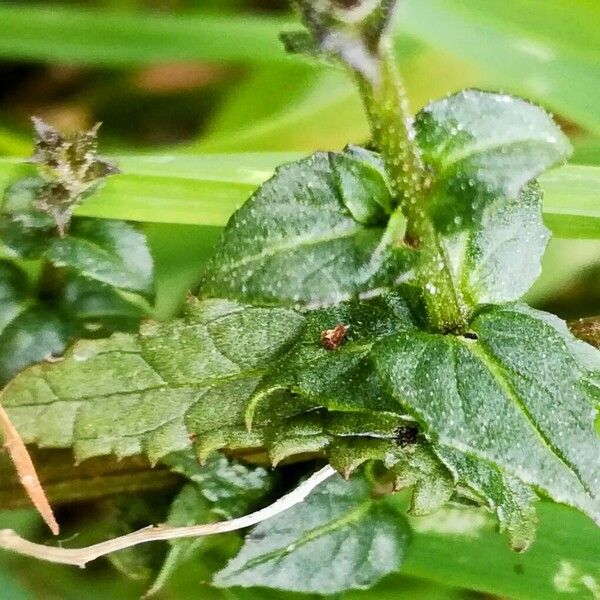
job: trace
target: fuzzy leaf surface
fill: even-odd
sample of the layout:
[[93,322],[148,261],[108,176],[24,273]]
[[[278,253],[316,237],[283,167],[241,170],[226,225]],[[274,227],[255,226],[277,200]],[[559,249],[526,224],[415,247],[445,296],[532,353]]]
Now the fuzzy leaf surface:
[[500,530],[508,535],[511,545],[517,551],[527,550],[535,538],[538,521],[535,505],[537,496],[531,487],[515,477],[503,473],[498,467],[446,447],[437,450],[440,457],[454,474],[457,481],[472,494],[482,504],[495,514],[498,521]]
[[[275,389],[284,389],[313,402],[314,407],[325,407],[330,410],[349,411],[371,410],[379,412],[386,409],[397,410],[397,405],[391,407],[370,360],[370,351],[376,341],[392,334],[414,328],[414,321],[406,302],[397,294],[389,294],[366,302],[347,302],[334,307],[315,310],[306,314],[306,327],[291,353],[282,358],[279,365],[262,382],[255,397],[255,403]],[[340,325],[346,328],[346,335],[336,350],[327,350],[320,341],[322,333]],[[251,417],[253,406],[251,401],[247,417]]]
[[408,541],[408,528],[402,516],[391,504],[373,499],[371,487],[363,477],[355,476],[348,482],[337,476],[312,492],[305,501],[282,514],[259,525],[249,534],[240,552],[215,578],[215,584],[220,587],[268,587],[282,590],[308,593],[331,594],[353,589],[368,589],[386,575],[400,568]]
[[540,313],[519,305],[484,309],[471,324],[471,338],[422,332],[409,332],[381,341],[373,352],[379,374],[389,391],[403,407],[419,421],[433,442],[497,467],[505,477],[512,477],[543,492],[556,501],[577,507],[600,523],[600,438],[594,428],[596,415],[595,400],[586,384],[587,370],[563,335]]
[[541,273],[541,262],[550,235],[542,220],[542,191],[538,184],[534,182],[525,187],[517,198],[510,200],[499,199],[486,206],[482,211],[477,222],[472,227],[448,233],[441,238],[441,243],[448,258],[454,284],[463,298],[472,307],[484,304],[502,303],[519,300],[528,290]]
[[351,154],[317,153],[307,158],[281,167],[230,219],[204,280],[203,293],[214,296],[239,297],[245,300],[296,303],[311,305],[335,304],[363,293],[373,294],[407,276],[416,256],[414,251],[404,246],[392,246],[392,236],[386,235],[390,194],[384,175],[370,162]]
[[184,318],[165,324],[148,323],[138,336],[119,334],[104,340],[80,342],[68,351],[64,360],[55,364],[41,364],[25,370],[2,391],[2,400],[24,440],[48,447],[73,447],[78,459],[113,453],[122,457],[145,452],[154,462],[171,452],[191,447],[190,435],[197,437],[196,444],[208,444],[215,449],[231,443],[247,447],[261,443],[260,439],[247,433],[243,424],[244,405],[272,361],[289,348],[304,326],[304,318],[296,312],[284,309],[252,308],[228,301],[212,300],[204,302],[192,301]]
[[439,231],[451,231],[467,227],[477,222],[482,210],[491,203],[500,199],[511,200],[517,198],[525,185],[550,167],[560,163],[569,156],[571,149],[569,141],[552,119],[543,109],[519,98],[476,90],[467,90],[426,106],[417,116],[415,124],[418,144],[423,154],[423,158],[431,173],[431,182],[427,210]]

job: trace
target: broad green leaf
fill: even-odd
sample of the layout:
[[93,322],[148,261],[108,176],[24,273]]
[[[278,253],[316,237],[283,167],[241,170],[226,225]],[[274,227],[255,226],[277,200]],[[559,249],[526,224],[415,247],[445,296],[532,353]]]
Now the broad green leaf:
[[[224,226],[234,210],[238,209],[256,188],[272,175],[277,165],[300,159],[299,153],[267,153],[255,154],[241,153],[235,154],[160,156],[122,156],[114,157],[123,172],[117,177],[113,177],[84,204],[76,209],[76,215],[103,218],[162,223],[196,224]],[[600,167],[568,166],[555,169],[539,178],[544,194],[544,220],[555,236],[566,238],[600,238],[600,194]],[[21,177],[31,174],[31,170],[13,159],[0,159],[0,190]]]
[[402,515],[384,501],[375,500],[367,480],[357,476],[346,482],[340,477],[335,477],[312,492],[305,501],[282,514],[259,525],[249,534],[239,554],[221,571],[215,576],[215,584],[220,587],[253,587],[260,586],[289,591],[324,594],[331,594],[353,589],[364,589],[373,585],[386,575],[400,568],[408,541],[408,532]]
[[244,406],[272,361],[289,348],[304,327],[304,317],[290,310],[254,308],[222,300],[210,300],[205,302],[191,301],[184,318],[165,324],[148,323],[138,336],[119,334],[105,340],[80,342],[70,349],[61,363],[37,365],[23,372],[2,391],[2,401],[23,438],[44,447],[73,447],[78,460],[113,453],[122,457],[145,452],[154,462],[171,452],[190,448],[190,436],[197,437],[196,444],[216,449],[229,444],[233,447],[249,447],[262,444],[259,434],[248,434],[243,423]]
[[338,303],[362,293],[371,295],[406,277],[416,254],[407,247],[392,247],[393,237],[386,232],[386,208],[390,203],[390,193],[384,178],[370,163],[347,154],[318,153],[308,158],[279,168],[273,178],[266,182],[230,220],[207,272],[202,289],[204,294],[240,297],[245,299],[317,305]]
[[52,239],[44,255],[56,266],[69,268],[82,276],[117,288],[151,297],[153,293],[153,264],[144,235],[129,224],[117,221],[86,219],[81,218],[74,221],[68,235],[62,238]]
[[585,382],[588,366],[582,364],[574,346],[540,313],[516,305],[484,309],[473,321],[467,337],[415,332],[400,334],[380,342],[374,350],[375,365],[387,388],[403,408],[415,417],[435,444],[460,452],[497,467],[505,477],[515,478],[543,492],[556,501],[574,506],[600,522],[600,474],[599,469],[600,439],[594,428],[595,402]]
[[425,162],[432,172],[427,210],[439,230],[456,231],[478,222],[481,212],[494,201],[515,199],[526,184],[548,168],[561,162],[570,154],[570,145],[566,137],[546,112],[534,105],[515,97],[472,90],[468,90],[427,106],[417,116],[415,123],[418,143]]

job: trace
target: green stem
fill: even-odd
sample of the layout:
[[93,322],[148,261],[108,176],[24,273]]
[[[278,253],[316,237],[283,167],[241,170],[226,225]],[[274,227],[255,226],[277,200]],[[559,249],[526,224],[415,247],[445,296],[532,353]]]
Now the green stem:
[[422,192],[424,180],[424,170],[419,151],[414,141],[414,133],[405,92],[391,52],[387,45],[382,45],[379,54],[379,71],[377,80],[373,81],[361,74],[356,74],[369,121],[374,142],[380,151],[384,161],[394,196],[399,202],[407,218],[412,221],[421,221],[424,216],[418,200]]
[[407,222],[405,238],[401,241],[421,249],[423,257],[420,272],[420,281],[431,326],[438,331],[463,331],[467,325],[467,313],[465,305],[454,282],[448,257],[438,234],[425,211],[425,201],[429,185],[427,176],[415,138],[415,134],[403,85],[388,42],[382,42],[378,51],[379,73],[373,81],[361,73],[356,74],[375,144],[381,152],[392,191]]

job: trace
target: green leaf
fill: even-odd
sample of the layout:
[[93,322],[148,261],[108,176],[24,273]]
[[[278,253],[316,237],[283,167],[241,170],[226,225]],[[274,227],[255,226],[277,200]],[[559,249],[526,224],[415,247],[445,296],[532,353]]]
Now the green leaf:
[[37,228],[48,229],[54,227],[54,222],[50,216],[36,208],[36,200],[41,191],[44,184],[44,180],[37,176],[22,178],[9,185],[4,192],[2,207],[2,214],[10,216],[12,220],[19,223],[26,228]]
[[390,205],[390,193],[384,178],[371,164],[347,154],[318,153],[308,158],[279,168],[273,178],[266,182],[230,220],[204,281],[203,294],[239,297],[256,301],[272,301],[307,304],[334,304],[362,293],[376,293],[407,275],[415,253],[406,247],[391,247],[392,237],[386,233],[386,207]]
[[105,337],[116,331],[134,332],[138,330],[140,321],[145,314],[142,308],[122,297],[117,289],[106,284],[71,273],[66,273],[64,279],[64,285],[60,295],[61,308],[80,324],[85,332],[85,338]]
[[369,485],[364,478],[355,477],[348,482],[337,476],[315,490],[305,501],[282,514],[259,525],[249,534],[241,551],[215,578],[215,584],[220,587],[238,586],[243,587],[263,586],[282,590],[323,594],[331,594],[353,589],[364,589],[372,586],[386,575],[400,568],[408,541],[408,532],[401,514],[385,502],[374,499]]
[[417,419],[433,442],[494,466],[506,477],[514,478],[545,493],[556,501],[575,506],[600,523],[600,467],[598,463],[600,440],[594,428],[596,413],[594,399],[585,381],[588,367],[581,364],[572,344],[541,313],[516,305],[484,309],[471,324],[471,331],[466,337],[416,332],[403,333],[380,342],[373,351],[377,369],[387,388],[400,405]]
[[75,325],[60,312],[54,311],[39,302],[32,294],[26,274],[16,266],[7,261],[0,261],[0,387],[16,374],[19,370],[36,362],[61,355],[75,330]]
[[124,222],[89,219],[78,219],[73,222],[71,230],[66,237],[52,239],[45,255],[55,266],[66,267],[85,277],[117,288],[151,297],[153,293],[153,263],[144,235],[132,226]]
[[477,225],[459,232],[445,235],[441,241],[450,264],[454,283],[467,303],[473,307],[483,304],[501,303],[518,300],[525,294],[541,273],[541,262],[550,235],[543,223],[541,207],[542,203],[542,191],[536,182],[528,185],[518,197],[512,200],[500,200],[493,202],[482,211]]
[[437,449],[438,454],[454,474],[456,480],[470,492],[474,495],[476,500],[494,513],[498,520],[501,532],[508,534],[511,545],[515,550],[521,552],[527,550],[534,540],[538,521],[535,506],[537,496],[530,487],[513,476],[503,474],[501,470],[489,464],[446,447]]
[[394,477],[394,488],[398,490],[408,487],[413,487],[413,492],[411,498],[410,513],[417,516],[421,516],[436,512],[450,499],[455,490],[455,484],[449,472],[433,453],[429,447],[421,442],[412,444],[405,444],[404,451],[391,453],[386,456],[386,463],[391,467],[391,471]]
[[[291,352],[283,358],[270,375],[265,377],[250,402],[246,414],[246,421],[250,426],[258,403],[269,396],[274,390],[284,389],[300,396],[313,403],[315,408],[324,407],[333,411],[378,411],[398,409],[386,396],[370,359],[370,351],[376,341],[389,335],[414,328],[413,318],[405,301],[399,295],[391,294],[365,302],[351,302],[325,309],[316,310],[306,314],[306,327]],[[346,333],[338,348],[332,350],[324,347],[321,338],[323,333],[341,325],[346,329]]]
[[[171,526],[189,526],[221,519],[230,519],[245,514],[254,507],[263,496],[270,491],[271,477],[265,469],[248,467],[232,461],[221,455],[215,455],[201,467],[192,453],[179,452],[166,457],[162,461],[169,465],[171,469],[186,476],[193,482],[184,486],[174,500],[166,523]],[[161,570],[147,595],[157,593],[164,585],[173,573],[201,549],[211,545],[213,538],[207,537],[185,539],[169,541],[170,548]]]
[[290,310],[254,308],[222,300],[190,301],[184,318],[168,323],[147,323],[138,336],[119,334],[105,340],[80,342],[70,349],[61,363],[37,365],[23,372],[2,391],[2,401],[23,438],[45,447],[73,447],[77,460],[114,453],[118,456],[128,456],[145,452],[154,462],[171,452],[191,447],[190,435],[197,436],[196,446],[213,449],[225,446],[246,448],[262,444],[260,435],[247,433],[243,421],[244,406],[272,361],[289,348],[304,327],[304,317]]
[[22,313],[27,310],[31,303],[29,296],[29,286],[26,274],[19,268],[8,261],[0,261],[0,335],[7,326]]
[[178,452],[164,458],[162,462],[167,465],[175,472],[182,474],[196,485],[205,499],[211,503],[213,512],[223,519],[229,519],[247,513],[271,489],[271,475],[263,468],[259,467],[253,468],[231,460],[220,454],[214,455],[203,464],[199,464],[192,452]]
[[467,90],[429,105],[418,114],[415,123],[418,143],[426,164],[432,172],[427,210],[440,231],[455,231],[479,222],[480,213],[494,201],[502,200],[509,201],[517,198],[524,186],[548,168],[563,161],[571,152],[569,141],[549,115],[539,107],[515,97],[472,90]]
[[22,312],[7,324],[0,335],[0,347],[2,351],[0,355],[0,382],[5,383],[13,377],[22,369],[32,364],[55,357],[60,357],[72,337],[74,330],[74,326],[65,320],[57,313],[42,306],[33,306]]

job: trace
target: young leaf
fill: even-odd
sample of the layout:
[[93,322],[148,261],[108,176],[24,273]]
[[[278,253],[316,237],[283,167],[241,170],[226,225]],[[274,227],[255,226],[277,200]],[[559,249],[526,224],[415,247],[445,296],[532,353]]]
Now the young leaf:
[[446,232],[464,229],[478,223],[482,210],[492,202],[501,199],[508,201],[517,198],[524,186],[548,168],[562,162],[571,152],[569,141],[545,110],[516,97],[473,90],[468,90],[429,105],[416,116],[415,126],[417,139],[425,164],[432,172],[427,210],[438,230]]
[[262,586],[281,590],[321,594],[332,594],[352,589],[365,589],[373,585],[386,575],[400,568],[408,541],[408,531],[402,515],[384,501],[373,499],[371,487],[363,477],[355,476],[348,483],[340,477],[335,477],[312,493],[305,501],[281,515],[259,525],[249,534],[239,554],[221,571],[216,575],[214,583],[220,587],[251,587]]
[[376,366],[389,391],[403,407],[419,421],[435,444],[469,455],[498,468],[505,477],[515,478],[544,492],[553,499],[577,507],[600,523],[600,440],[594,428],[595,402],[585,382],[587,373],[565,338],[539,314],[517,305],[484,309],[476,318],[467,337],[415,332],[400,334],[380,342],[373,350]]
[[[541,273],[541,261],[550,235],[543,223],[541,208],[542,202],[542,192],[539,185],[534,182],[527,186],[515,200],[497,201],[484,209],[478,226],[461,234],[446,237],[443,242],[452,261],[457,282],[464,296],[472,306],[513,301],[517,300],[525,294]],[[460,244],[452,243],[458,239]]]
[[52,239],[44,255],[56,266],[67,267],[84,277],[109,285],[115,288],[137,293],[149,298],[153,296],[153,264],[145,236],[131,225],[125,222],[80,218],[74,220],[69,234],[64,237]]
[[207,444],[213,449],[228,445],[246,447],[261,444],[260,436],[247,434],[243,421],[245,403],[274,359],[289,348],[304,327],[304,317],[290,310],[254,308],[222,300],[196,301],[189,304],[184,318],[166,324],[151,323],[146,325],[138,336],[118,334],[106,340],[78,342],[60,363],[37,365],[23,372],[1,392],[2,403],[15,421],[15,425],[25,440],[47,447],[73,447],[78,460],[111,453],[122,457],[145,452],[154,462],[169,453],[190,447],[190,435],[198,437],[197,444]]
[[417,252],[405,246],[392,244],[397,239],[386,231],[390,194],[384,175],[371,163],[350,154],[318,153],[310,157],[279,168],[274,177],[267,181],[230,220],[204,280],[203,293],[216,296],[239,297],[247,300],[306,304],[310,305],[335,304],[360,294],[373,295],[407,277]]

